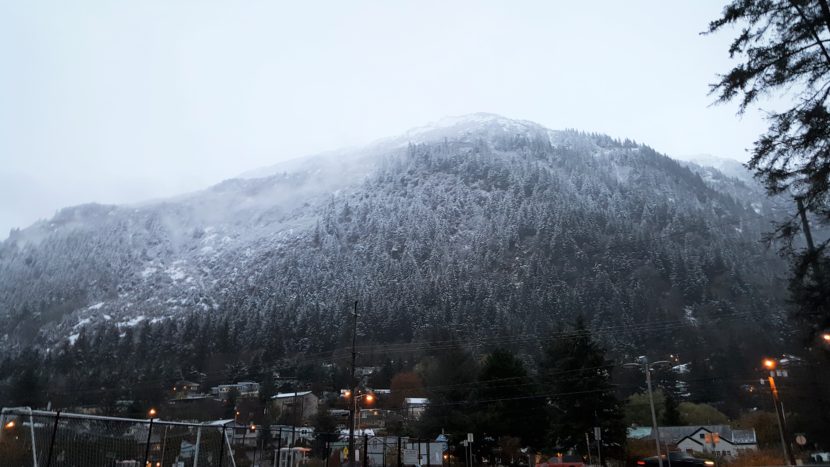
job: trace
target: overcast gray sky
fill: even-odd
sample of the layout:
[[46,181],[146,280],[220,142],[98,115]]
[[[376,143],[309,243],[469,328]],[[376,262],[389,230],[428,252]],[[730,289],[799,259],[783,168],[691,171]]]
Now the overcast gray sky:
[[632,138],[673,156],[704,153],[746,160],[745,150],[765,127],[758,111],[736,119],[736,105],[713,106],[706,86],[731,65],[726,52],[731,34],[698,35],[720,11],[725,1],[412,1],[266,1],[226,2],[161,0],[134,2],[92,1],[14,1],[0,3],[0,240],[14,227],[25,227],[65,206],[87,202],[128,203],[196,190],[256,167],[315,152],[363,143],[452,115],[484,111],[535,121],[553,129],[574,128]]

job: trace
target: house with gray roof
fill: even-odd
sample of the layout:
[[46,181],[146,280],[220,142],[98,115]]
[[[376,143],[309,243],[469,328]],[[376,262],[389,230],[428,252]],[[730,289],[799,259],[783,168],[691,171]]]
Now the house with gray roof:
[[[754,429],[747,430],[735,429],[728,425],[707,425],[703,426],[680,426],[658,427],[661,442],[674,445],[680,450],[691,453],[696,452],[732,457],[737,456],[740,452],[750,450],[757,450],[757,438]],[[628,430],[628,438],[633,439],[653,439],[651,427],[635,427]]]

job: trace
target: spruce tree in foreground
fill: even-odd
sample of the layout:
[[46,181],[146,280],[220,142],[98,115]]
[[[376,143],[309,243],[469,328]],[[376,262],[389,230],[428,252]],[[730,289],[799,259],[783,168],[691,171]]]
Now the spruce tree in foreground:
[[559,450],[571,450],[582,454],[586,453],[585,433],[590,433],[593,440],[593,427],[601,427],[603,449],[608,455],[619,458],[625,441],[625,429],[622,419],[621,402],[616,398],[611,381],[612,362],[606,359],[604,347],[595,342],[580,316],[571,331],[557,332],[546,349],[540,372],[540,377],[543,388],[548,394],[548,408],[547,447]]
[[[774,95],[794,104],[788,109],[768,114],[770,127],[755,143],[748,166],[765,185],[770,194],[789,193],[797,199],[792,208],[795,214],[777,228],[774,237],[784,240],[784,251],[795,259],[790,287],[793,299],[798,305],[797,313],[812,335],[830,328],[830,287],[827,251],[830,239],[811,239],[808,223],[808,213],[825,222],[830,221],[830,113],[827,106],[830,95],[830,7],[827,0],[732,0],[724,9],[721,17],[709,24],[708,32],[713,33],[729,26],[740,26],[740,31],[729,49],[730,56],[742,60],[712,85],[712,93],[717,94],[719,102],[739,101],[741,113],[764,96]],[[801,232],[805,233],[806,249],[801,249],[799,245]]]

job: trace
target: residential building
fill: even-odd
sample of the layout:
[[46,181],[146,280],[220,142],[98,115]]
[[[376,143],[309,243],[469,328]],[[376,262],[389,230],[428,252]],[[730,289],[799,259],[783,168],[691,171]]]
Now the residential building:
[[211,394],[218,399],[227,399],[234,389],[240,398],[259,397],[260,384],[255,382],[238,382],[235,384],[224,384],[211,388]]
[[[661,442],[675,446],[682,451],[691,453],[696,452],[711,454],[718,456],[734,457],[743,451],[758,450],[756,432],[752,429],[748,430],[734,429],[728,425],[708,425],[704,426],[675,426],[658,428]],[[629,429],[628,437],[634,439],[653,439],[651,427],[638,427]]]
[[406,415],[408,419],[415,420],[419,420],[425,411],[429,401],[427,398],[405,398],[403,407]]
[[317,411],[319,403],[319,398],[310,391],[279,393],[271,397],[273,407],[278,410],[281,414],[285,414],[299,423],[310,421]]
[[171,400],[199,399],[207,396],[199,391],[200,387],[200,384],[195,382],[184,380],[180,380],[175,383],[172,389]]

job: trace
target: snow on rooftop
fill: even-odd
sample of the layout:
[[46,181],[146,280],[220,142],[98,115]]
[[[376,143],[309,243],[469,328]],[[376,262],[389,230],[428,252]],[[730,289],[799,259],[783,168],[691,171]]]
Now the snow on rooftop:
[[272,399],[276,399],[289,398],[305,396],[306,395],[311,394],[311,391],[303,391],[303,392],[281,393],[275,394],[277,395],[272,396]]

